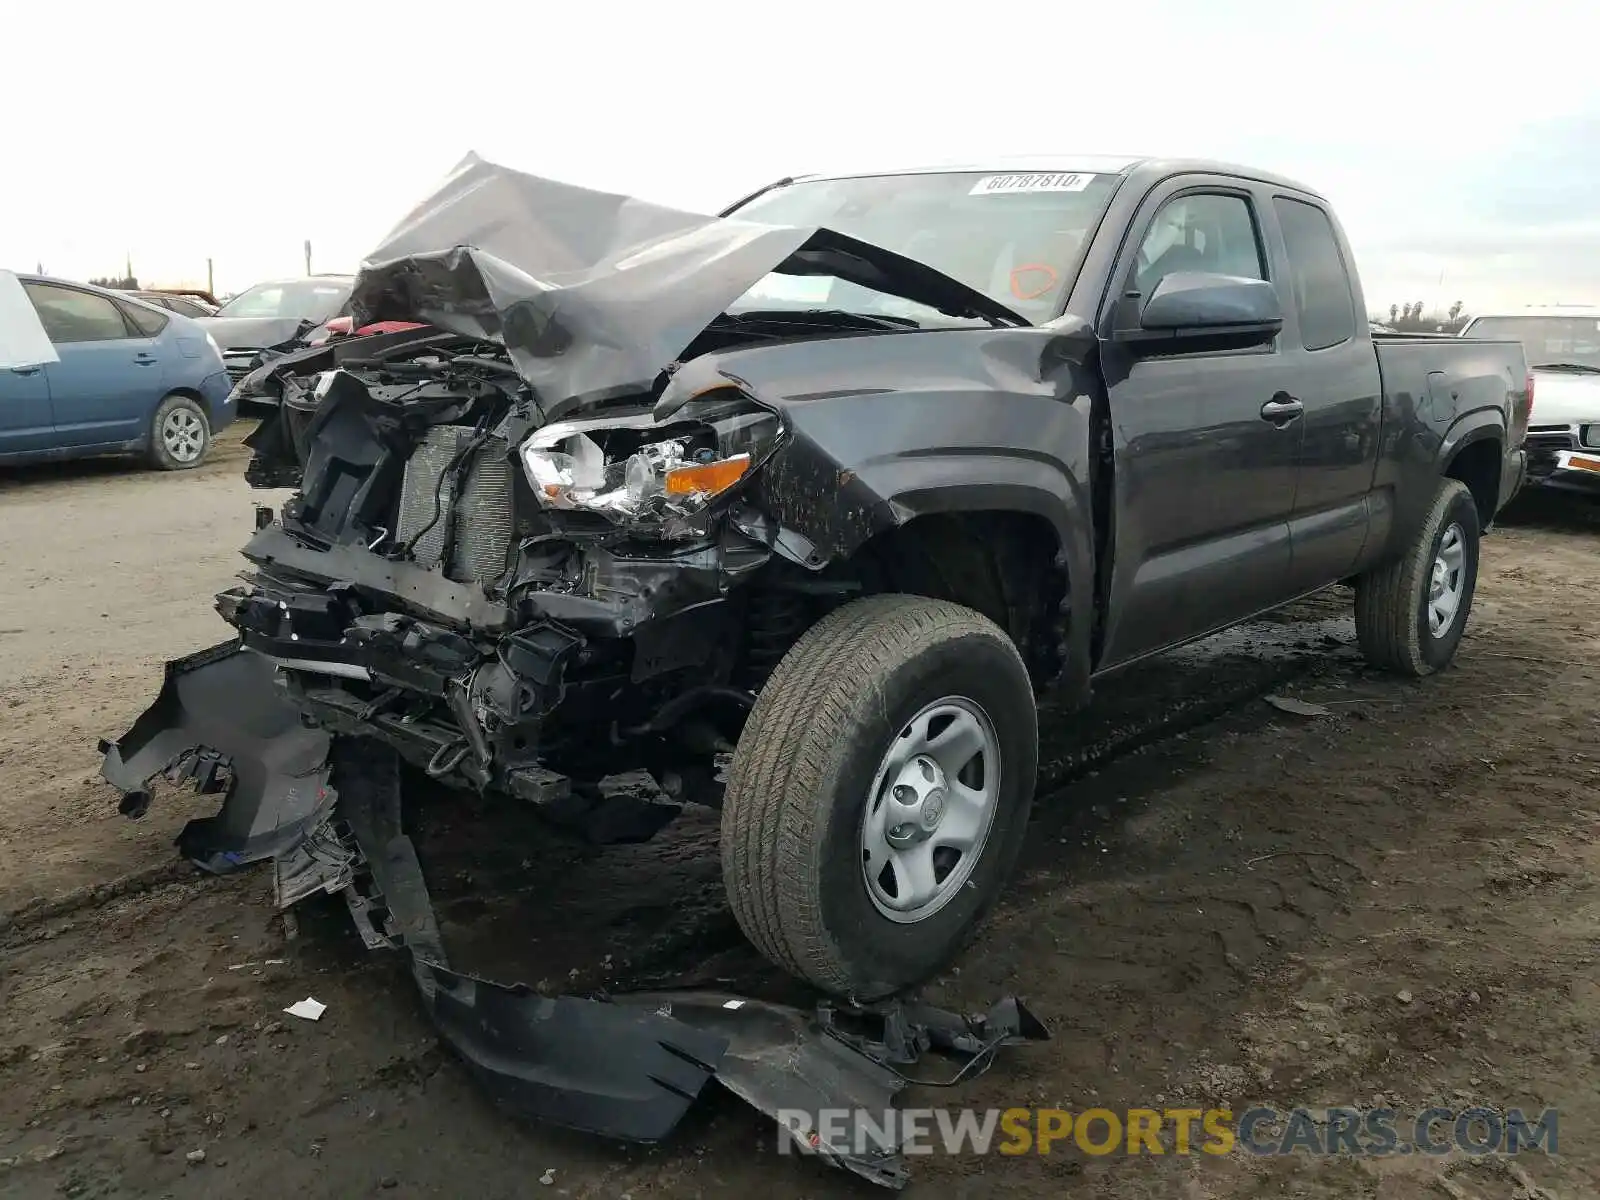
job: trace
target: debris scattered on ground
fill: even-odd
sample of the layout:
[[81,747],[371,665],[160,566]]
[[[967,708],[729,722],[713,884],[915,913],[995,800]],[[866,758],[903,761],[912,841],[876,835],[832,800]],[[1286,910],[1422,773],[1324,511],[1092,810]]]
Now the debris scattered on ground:
[[1402,1004],[1410,1004],[1413,1000],[1413,993],[1408,989],[1402,989],[1397,992],[1395,997],[1398,1002]]
[[327,1006],[311,997],[298,1001],[283,1010],[286,1014],[312,1021],[318,1021],[326,1010]]
[[190,1164],[200,1164],[205,1162],[206,1158],[206,1151],[200,1147],[187,1153],[185,1157]]
[[1293,697],[1274,695],[1267,695],[1264,699],[1270,705],[1283,712],[1308,717],[1321,717],[1333,715],[1331,709],[1321,704],[1297,699]]

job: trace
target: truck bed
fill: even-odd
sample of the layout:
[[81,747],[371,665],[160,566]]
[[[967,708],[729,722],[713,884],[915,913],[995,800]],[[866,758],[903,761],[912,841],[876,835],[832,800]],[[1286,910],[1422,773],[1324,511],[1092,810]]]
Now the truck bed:
[[[1390,497],[1395,528],[1413,528],[1431,499],[1431,488],[1420,486],[1427,473],[1407,469],[1408,462],[1437,461],[1451,457],[1450,445],[1470,441],[1475,431],[1504,427],[1512,447],[1520,446],[1527,430],[1527,404],[1513,405],[1507,396],[1523,393],[1527,385],[1522,346],[1519,342],[1466,339],[1448,335],[1372,334],[1380,373],[1386,438],[1390,430],[1414,430],[1408,443],[1381,457],[1374,490]],[[1484,473],[1484,484],[1503,498],[1520,484],[1520,466],[1506,466],[1498,449],[1484,452],[1485,460],[1474,467]],[[1486,528],[1492,519],[1492,511],[1482,513]]]

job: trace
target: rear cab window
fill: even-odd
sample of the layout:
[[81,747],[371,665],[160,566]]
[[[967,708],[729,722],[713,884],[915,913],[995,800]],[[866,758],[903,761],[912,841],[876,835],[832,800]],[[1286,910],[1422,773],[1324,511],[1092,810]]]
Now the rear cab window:
[[1279,195],[1272,200],[1287,250],[1289,277],[1303,348],[1313,352],[1341,345],[1354,338],[1357,323],[1350,275],[1329,215],[1317,205]]

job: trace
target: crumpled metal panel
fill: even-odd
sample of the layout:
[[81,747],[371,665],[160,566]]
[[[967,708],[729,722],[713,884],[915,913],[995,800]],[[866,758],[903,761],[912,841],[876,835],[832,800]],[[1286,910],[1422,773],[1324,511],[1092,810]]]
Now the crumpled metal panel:
[[778,226],[691,213],[525,174],[469,154],[437,190],[402,220],[363,261],[349,303],[358,325],[383,320],[411,320],[504,344],[519,373],[536,390],[548,420],[596,398],[642,392],[711,321],[767,274],[834,275],[951,312],[1008,325],[1028,325],[1024,319],[976,290],[913,260],[829,230]]

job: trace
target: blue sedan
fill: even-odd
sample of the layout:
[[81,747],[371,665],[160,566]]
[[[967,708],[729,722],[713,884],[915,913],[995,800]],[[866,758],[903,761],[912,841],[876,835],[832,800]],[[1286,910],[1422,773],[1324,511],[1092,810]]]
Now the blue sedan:
[[161,470],[182,470],[199,466],[209,451],[213,434],[234,420],[229,381],[218,346],[195,320],[122,294],[72,282],[0,271],[0,327],[0,359],[7,358],[6,345],[39,347],[33,353],[11,350],[11,361],[0,361],[0,464],[116,453],[140,453]]

